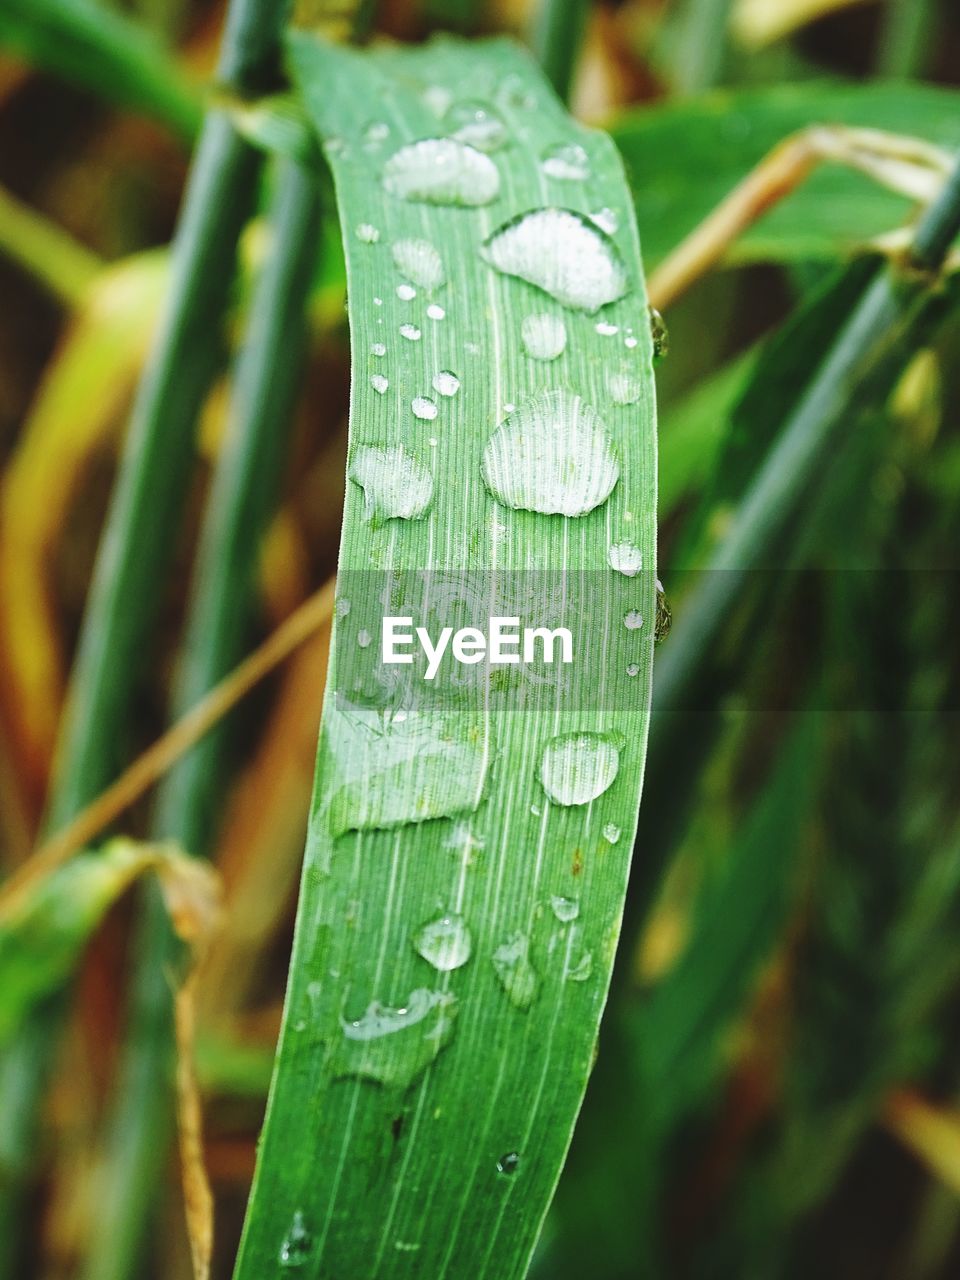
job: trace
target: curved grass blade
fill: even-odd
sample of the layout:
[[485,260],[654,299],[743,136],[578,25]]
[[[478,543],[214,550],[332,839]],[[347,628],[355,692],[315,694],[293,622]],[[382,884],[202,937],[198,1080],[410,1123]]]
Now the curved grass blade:
[[[523,1276],[563,1162],[589,1073],[616,945],[643,769],[652,665],[652,627],[624,626],[624,614],[654,616],[655,421],[651,344],[635,226],[619,160],[609,140],[572,123],[527,58],[510,44],[435,43],[421,50],[357,54],[297,33],[290,42],[294,73],[332,161],[346,246],[354,359],[349,472],[335,632],[284,1029],[238,1269],[240,1280],[295,1266],[298,1276]],[[575,656],[564,687],[555,671],[536,684],[523,672],[457,685],[441,672],[435,689],[411,674],[399,700],[373,684],[386,582],[392,613],[419,607],[425,583],[434,608],[452,581],[454,595],[507,592],[558,589]],[[588,216],[603,205],[603,231]]]

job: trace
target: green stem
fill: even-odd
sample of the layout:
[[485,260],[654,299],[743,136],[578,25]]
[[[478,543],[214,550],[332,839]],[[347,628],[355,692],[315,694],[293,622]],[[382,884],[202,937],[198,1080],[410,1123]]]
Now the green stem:
[[78,306],[86,297],[91,283],[104,268],[105,264],[95,253],[77,242],[63,230],[18,200],[4,189],[0,187],[0,251],[39,281],[56,297],[69,307]]
[[[234,274],[238,236],[252,208],[260,162],[258,154],[237,136],[227,115],[215,110],[206,119],[191,171],[173,248],[172,282],[166,311],[136,398],[126,446],[99,551],[75,664],[50,813],[51,826],[61,826],[118,774],[135,714],[134,696],[149,654],[164,582],[194,461],[194,435],[198,414],[221,356],[221,327]],[[0,1280],[19,1274],[18,1255],[24,1222],[26,1175],[35,1141],[40,1107],[67,1001],[59,996],[38,1015],[46,1029],[29,1028],[0,1070],[0,1136]],[[219,78],[236,92],[256,94],[272,82],[285,6],[272,0],[231,0],[218,70]]]
[[[170,718],[180,717],[237,663],[248,643],[257,595],[257,575],[262,539],[274,507],[303,362],[306,302],[318,240],[318,207],[315,176],[290,161],[284,161],[272,213],[272,248],[254,294],[249,327],[238,361],[225,442],[212,485],[192,588],[192,601]],[[105,1181],[98,1201],[111,1207],[97,1222],[86,1272],[88,1280],[123,1280],[140,1273],[146,1232],[155,1211],[172,1129],[173,1036],[170,977],[179,952],[157,892],[150,892],[140,937],[125,1056],[120,1074]],[[222,726],[179,762],[161,787],[153,826],[156,839],[173,839],[194,854],[209,854],[215,829],[215,806],[223,773],[225,738]]]
[[674,60],[674,83],[677,92],[685,97],[705,91],[719,82],[722,75],[727,47],[727,33],[732,0],[689,0],[682,15],[677,34],[677,48]]
[[887,0],[884,22],[880,37],[877,67],[877,74],[892,78],[907,79],[922,75],[933,39],[937,14],[936,0]]
[[737,511],[733,525],[704,572],[702,583],[687,602],[657,663],[652,746],[666,730],[735,605],[746,574],[761,561],[794,512],[817,468],[822,465],[833,437],[845,421],[863,383],[892,354],[904,326],[928,300],[935,275],[960,230],[960,162],[917,228],[907,269],[891,264],[871,285],[841,332],[818,374],[799,401]]
[[589,8],[589,0],[540,0],[531,37],[531,43],[535,54],[561,100],[566,102],[569,98],[574,73],[584,34]]

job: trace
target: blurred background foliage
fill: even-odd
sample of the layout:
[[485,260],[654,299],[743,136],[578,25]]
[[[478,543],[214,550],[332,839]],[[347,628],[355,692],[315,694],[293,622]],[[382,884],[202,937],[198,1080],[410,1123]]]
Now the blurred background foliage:
[[[516,0],[383,0],[358,15],[376,34],[417,41],[438,30],[529,37],[578,116],[612,131],[629,172],[653,295],[670,325],[669,358],[657,368],[661,408],[661,573],[678,625],[666,645],[624,938],[594,1081],[535,1265],[536,1276],[919,1279],[960,1275],[960,814],[957,787],[960,327],[952,260],[878,355],[852,368],[823,421],[806,416],[823,437],[809,467],[778,477],[779,447],[866,288],[898,253],[960,147],[960,14],[948,0],[632,0],[537,5]],[[349,369],[342,260],[333,208],[283,213],[285,155],[305,156],[302,130],[275,77],[253,87],[221,84],[215,69],[224,11],[218,0],[3,0],[0,36],[0,869],[13,873],[39,841],[70,668],[131,398],[170,278],[169,246],[193,140],[211,103],[262,153],[228,298],[227,348],[239,347],[270,255],[267,217],[316,228],[297,270],[308,318],[301,392],[251,490],[257,510],[220,663],[233,666],[333,573],[342,498]],[[218,1205],[215,1275],[229,1275],[250,1180],[283,995],[328,640],[322,625],[232,713],[205,765],[209,808],[201,831],[223,882],[225,914],[198,977],[196,1062],[206,1111],[206,1157]],[[56,1045],[40,1135],[23,1170],[0,1134],[0,1184],[25,1179],[26,1248],[0,1274],[53,1277],[83,1275],[112,1224],[107,1135],[127,1027],[135,868],[121,848],[113,876],[86,885],[82,872],[0,933],[0,1030],[6,1045],[23,1029],[23,1008],[73,972],[68,1032]],[[202,407],[183,525],[165,536],[174,571],[156,586],[145,677],[133,682],[130,730],[111,749],[126,764],[199,695],[176,685],[195,560],[204,574],[201,527],[232,415],[227,350],[218,352]],[[166,1175],[141,1188],[154,1224],[146,1257],[115,1275],[189,1275],[179,1181],[172,1157]],[[677,281],[677,249],[750,174],[742,217],[695,271]],[[725,560],[761,476],[779,483],[746,564]],[[704,583],[724,572],[737,580],[708,632],[684,630]],[[348,3],[313,5],[311,17],[344,35],[358,17]],[[149,796],[126,813],[124,831],[142,837],[152,831]]]

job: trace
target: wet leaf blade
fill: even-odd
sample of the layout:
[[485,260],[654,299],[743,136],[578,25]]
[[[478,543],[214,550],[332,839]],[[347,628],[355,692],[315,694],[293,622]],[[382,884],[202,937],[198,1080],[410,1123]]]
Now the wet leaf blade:
[[[644,761],[652,666],[652,628],[626,629],[625,610],[653,617],[655,454],[652,352],[636,230],[619,158],[609,140],[572,123],[525,55],[506,42],[466,46],[449,40],[416,50],[357,54],[297,33],[289,45],[294,74],[333,165],[347,257],[353,362],[350,458],[339,589],[353,603],[336,624],[285,1023],[237,1274],[257,1278],[285,1262],[302,1275],[523,1276],[560,1171],[589,1074],[618,934]],[[373,565],[384,573],[434,571],[580,573],[604,607],[588,619],[603,636],[573,698],[539,691],[521,708],[501,695],[480,708],[465,697],[420,751],[400,759],[374,743],[366,708],[344,702],[340,672],[364,622],[363,576]],[[619,477],[611,493],[582,515],[545,514],[496,502],[480,474],[484,457],[492,486],[516,484],[518,469],[500,465],[487,444],[514,404],[529,427],[531,400],[559,421],[575,399],[588,435],[594,407],[619,459]],[[552,206],[577,212],[561,229],[590,247],[590,211],[613,209],[624,280],[609,272],[604,289],[616,299],[594,313],[561,303],[483,260],[480,245],[517,215]],[[505,126],[506,143],[474,166],[488,184],[491,163],[499,173],[499,193],[469,207],[397,198],[382,183],[386,161],[409,144],[450,133],[449,109],[470,101],[494,105]],[[555,753],[591,752],[588,773],[605,773],[603,794],[583,805],[551,804],[538,776],[549,742]],[[397,241],[426,240],[440,255],[445,283],[418,286],[416,298],[398,296]],[[552,361],[524,354],[522,320],[535,312],[563,320],[567,349]],[[550,179],[539,163],[545,149],[570,142],[586,149],[589,174]],[[622,539],[643,554],[644,573],[629,577],[609,569],[609,546]],[[574,277],[566,289],[587,307],[597,303],[596,278]],[[626,405],[610,394],[610,368],[631,380]],[[437,932],[422,932],[444,912],[455,919],[438,950]],[[460,388],[448,396],[433,385],[442,371],[455,372]],[[422,395],[436,402],[436,417],[418,418],[412,402]],[[609,480],[610,456],[598,448],[596,474]],[[380,1018],[397,1032],[363,1040]],[[471,957],[463,959],[459,920],[470,930]],[[550,488],[539,463],[534,489]],[[552,216],[536,229],[560,234]]]

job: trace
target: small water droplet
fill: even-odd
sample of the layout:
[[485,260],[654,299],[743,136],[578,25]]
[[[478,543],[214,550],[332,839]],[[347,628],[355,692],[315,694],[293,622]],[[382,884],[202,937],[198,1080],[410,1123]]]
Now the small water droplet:
[[501,1156],[497,1162],[497,1169],[500,1174],[507,1175],[511,1175],[515,1173],[519,1167],[520,1159],[519,1154],[515,1151],[511,1151]]
[[537,360],[548,361],[555,359],[564,351],[567,341],[566,328],[562,319],[547,313],[533,313],[524,317],[521,323],[521,340],[527,355]]
[[640,380],[630,372],[623,370],[608,369],[606,376],[607,388],[612,400],[619,405],[631,405],[637,403],[640,399],[642,387]]
[[556,737],[549,742],[542,757],[540,768],[540,780],[545,792],[554,803],[566,807],[586,804],[606,792],[615,780],[619,769],[619,750],[609,737],[593,732],[574,732]]
[[591,220],[605,232],[609,235],[613,236],[617,231],[619,227],[619,218],[616,212],[611,208],[606,206],[590,214]]
[[624,338],[624,346],[629,349],[633,349],[637,347],[638,343],[638,339],[634,335],[629,335]]
[[380,342],[373,342],[370,348],[371,354],[377,357],[382,357],[386,355],[386,347],[384,343]]
[[451,371],[443,370],[436,374],[432,381],[433,388],[442,396],[449,397],[455,396],[461,386],[459,377]]
[[454,139],[433,138],[412,143],[399,149],[384,166],[383,184],[388,193],[403,199],[441,205],[478,206],[485,205],[496,199],[500,189],[500,176],[496,164],[483,152]]
[[380,121],[376,121],[369,124],[364,131],[363,136],[364,145],[369,149],[377,147],[389,137],[390,133],[390,127],[386,122]]
[[577,517],[588,513],[606,500],[619,480],[619,463],[602,420],[580,397],[564,389],[540,391],[526,400],[504,420],[490,438],[483,452],[481,474],[486,485],[497,500],[512,508]]
[[357,639],[357,643],[360,648],[365,649],[369,647],[372,641],[371,633],[367,629],[362,629],[358,632]]
[[396,287],[397,297],[404,301],[411,301],[416,298],[417,292],[415,288],[408,284],[402,284]]
[[595,329],[598,334],[602,336],[614,336],[620,331],[617,325],[604,321],[596,323]]
[[552,912],[561,923],[569,923],[577,919],[579,912],[579,904],[577,900],[559,895],[552,895],[550,900]]
[[622,832],[620,827],[614,823],[609,822],[604,825],[602,833],[605,840],[612,845],[616,844],[621,837]]
[[576,143],[562,143],[551,146],[544,151],[541,160],[541,168],[547,176],[557,180],[582,181],[590,177],[590,164],[588,155],[584,148]]
[[369,382],[371,386],[378,394],[382,395],[389,389],[389,379],[384,375],[379,373],[375,373],[370,376]]
[[627,665],[626,672],[629,677],[634,677],[638,675],[640,670],[639,664],[635,663],[631,663]]
[[651,306],[648,308],[653,346],[653,357],[656,362],[665,358],[669,351],[669,333],[663,317],[657,309]]
[[491,107],[479,101],[465,100],[453,104],[446,114],[445,125],[454,138],[481,151],[490,153],[499,149],[508,139],[507,127],[501,116]]
[[354,451],[349,473],[351,479],[364,490],[364,518],[371,523],[378,523],[388,519],[419,519],[429,507],[433,494],[433,479],[431,473],[423,463],[401,445],[389,446],[359,446]]
[[298,1210],[294,1214],[290,1227],[282,1242],[278,1255],[280,1266],[287,1268],[299,1268],[306,1263],[312,1250],[313,1244],[312,1234],[308,1231],[302,1211]]
[[335,611],[337,617],[344,617],[348,615],[351,609],[351,600],[341,597],[336,600]]
[[[382,307],[383,303],[383,299],[378,296],[373,297],[373,302],[376,307]],[[377,322],[380,323],[380,321]]]
[[445,271],[442,259],[435,246],[425,239],[408,238],[396,241],[392,247],[393,260],[401,274],[426,290],[434,290],[444,283]]
[[493,952],[492,961],[498,980],[511,1002],[517,1007],[523,1009],[529,1008],[535,999],[539,989],[539,978],[529,958],[529,939],[523,932],[516,932]]
[[431,319],[437,321],[444,319],[446,314],[445,309],[441,306],[435,303],[429,305],[427,309],[427,316]]
[[380,232],[378,228],[368,223],[360,223],[356,228],[356,236],[361,242],[369,244],[374,244],[378,242],[380,238]]
[[455,914],[441,916],[421,926],[414,935],[413,944],[418,953],[439,971],[446,972],[462,967],[470,958],[472,950],[472,939],[470,931],[462,916]]
[[668,636],[672,626],[672,611],[666,597],[662,583],[657,579],[656,584],[656,613],[654,633],[655,643],[660,644]]
[[448,110],[453,98],[452,92],[444,86],[432,85],[423,89],[422,98],[425,104],[438,116],[443,116]]
[[583,953],[578,962],[572,967],[567,970],[565,974],[565,980],[575,982],[584,982],[591,976],[593,965],[592,955],[589,951]]
[[432,420],[436,418],[438,413],[438,409],[436,403],[428,397],[422,396],[418,396],[413,399],[411,403],[411,407],[415,417],[421,420]]
[[642,614],[636,610],[630,610],[624,614],[623,622],[626,628],[632,630],[638,630],[642,628],[644,620]]
[[421,336],[421,330],[415,325],[411,323],[405,323],[400,325],[399,330],[401,336],[410,341],[418,341]]
[[340,1018],[344,1039],[336,1051],[335,1068],[338,1075],[367,1079],[386,1086],[407,1087],[427,1068],[452,1037],[457,1009],[455,996],[451,993],[420,988],[411,992],[403,1006],[394,1007],[373,1001],[361,1017],[353,1020]]
[[590,313],[623,296],[630,289],[626,268],[612,239],[582,214],[559,208],[542,208],[518,216],[497,229],[481,246],[482,257],[501,273],[519,278],[539,288],[565,306]]
[[622,540],[611,545],[608,550],[608,562],[611,568],[627,577],[634,577],[640,572],[643,566],[643,557],[640,548],[628,540]]
[[511,72],[501,82],[498,92],[504,104],[515,110],[532,111],[537,107],[537,97],[520,74]]

